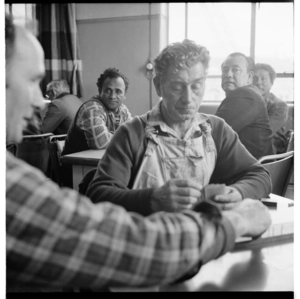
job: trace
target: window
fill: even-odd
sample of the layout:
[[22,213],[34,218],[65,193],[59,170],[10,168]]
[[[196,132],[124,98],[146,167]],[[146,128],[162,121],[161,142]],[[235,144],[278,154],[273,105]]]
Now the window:
[[293,89],[293,81],[294,74],[293,65],[294,61],[293,56],[293,2],[277,3],[256,3],[244,2],[242,3],[169,3],[169,43],[181,41],[185,38],[193,39],[196,43],[204,45],[210,51],[211,59],[208,78],[206,85],[205,101],[222,101],[224,98],[224,92],[221,87],[221,64],[228,55],[233,52],[241,52],[254,58],[255,62],[266,63],[271,65],[277,73],[277,77],[272,88],[272,92],[281,99],[290,102],[294,102]]
[[23,23],[27,21],[25,20],[34,20],[35,18],[35,4],[5,4],[5,12],[12,15],[17,23],[19,22]]

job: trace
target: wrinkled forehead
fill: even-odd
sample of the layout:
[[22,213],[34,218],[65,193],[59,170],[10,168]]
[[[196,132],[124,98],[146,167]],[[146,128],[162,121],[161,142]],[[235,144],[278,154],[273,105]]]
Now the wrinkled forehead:
[[[188,66],[186,65],[178,66],[174,65],[170,65],[167,69],[163,74],[161,79],[163,80],[161,81],[172,80],[181,77],[184,73],[188,72],[192,69],[195,69],[194,74],[196,76],[200,78],[206,76],[206,74],[207,70],[204,67],[202,62],[201,62],[198,61],[194,63]],[[195,68],[193,68],[197,65],[199,65],[199,67]]]

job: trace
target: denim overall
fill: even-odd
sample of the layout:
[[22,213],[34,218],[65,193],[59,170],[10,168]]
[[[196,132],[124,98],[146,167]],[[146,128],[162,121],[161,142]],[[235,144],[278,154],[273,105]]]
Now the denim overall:
[[170,127],[160,121],[160,125],[150,125],[145,114],[142,118],[146,123],[145,129],[148,142],[147,148],[140,168],[133,184],[133,189],[154,188],[160,187],[171,179],[193,179],[203,186],[208,184],[215,166],[217,153],[214,141],[211,135],[211,126],[203,119],[199,126],[199,122],[193,122],[182,140],[177,135]]

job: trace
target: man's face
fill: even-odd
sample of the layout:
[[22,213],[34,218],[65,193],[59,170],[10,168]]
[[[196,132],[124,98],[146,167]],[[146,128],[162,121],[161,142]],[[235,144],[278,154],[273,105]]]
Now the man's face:
[[103,103],[108,110],[114,111],[118,109],[125,100],[126,99],[125,84],[124,80],[120,77],[116,77],[118,78],[106,78],[103,83],[102,90],[100,95],[102,103]]
[[169,126],[173,124],[184,122],[193,118],[198,111],[202,101],[205,89],[205,84],[206,76],[203,64],[200,62],[189,68],[184,68],[175,73],[173,67],[169,68],[166,75],[165,75],[160,82],[156,76],[154,82],[158,96],[163,98],[162,103],[163,107],[162,111],[164,119]]
[[45,73],[44,60],[44,54],[41,46],[35,37],[31,34],[23,32],[23,29],[17,28],[17,31],[15,47],[13,55],[9,62],[7,62],[6,79],[6,139],[7,143],[14,142],[19,143],[22,139],[22,132],[32,117],[34,112],[34,107],[38,107],[42,109],[45,105],[43,99],[42,93],[39,85]]
[[248,73],[247,68],[247,63],[246,59],[242,56],[236,56],[234,57],[228,57],[224,62],[222,66],[222,81],[221,85],[223,90],[227,93],[232,91],[240,87],[246,86],[252,83],[253,72]]
[[271,79],[269,74],[266,70],[262,69],[259,69],[255,71],[254,75],[253,84],[257,86],[260,90],[262,95],[264,96],[269,93],[270,90],[273,84],[272,85]]

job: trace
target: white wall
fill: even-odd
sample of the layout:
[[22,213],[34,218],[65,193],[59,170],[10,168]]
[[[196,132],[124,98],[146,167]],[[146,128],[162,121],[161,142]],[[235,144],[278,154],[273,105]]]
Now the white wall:
[[107,67],[117,67],[129,78],[130,84],[125,104],[127,105],[133,115],[139,115],[144,113],[150,109],[158,100],[153,84],[146,75],[146,65],[149,59],[152,61],[167,44],[167,4],[159,3],[150,4],[148,3],[97,3],[88,4],[78,3],[76,7],[78,34],[83,70],[83,84],[84,100],[88,100],[94,95],[98,93],[96,83],[98,77]]

